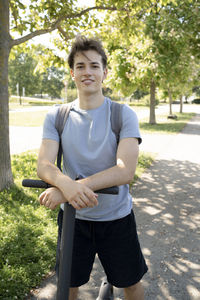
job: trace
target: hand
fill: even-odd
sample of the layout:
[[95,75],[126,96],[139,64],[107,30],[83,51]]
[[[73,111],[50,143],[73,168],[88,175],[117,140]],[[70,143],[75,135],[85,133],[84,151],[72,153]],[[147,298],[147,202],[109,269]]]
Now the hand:
[[74,208],[80,210],[78,209],[89,207],[93,207],[96,205],[98,205],[98,203],[97,199],[98,195],[94,193],[91,189],[79,181],[71,181],[62,185],[62,192],[64,197]]
[[61,191],[57,188],[54,187],[50,188],[49,188],[42,193],[40,194],[39,199],[40,204],[45,206],[50,209],[53,210],[59,205],[62,203],[66,202],[66,200],[63,195]]

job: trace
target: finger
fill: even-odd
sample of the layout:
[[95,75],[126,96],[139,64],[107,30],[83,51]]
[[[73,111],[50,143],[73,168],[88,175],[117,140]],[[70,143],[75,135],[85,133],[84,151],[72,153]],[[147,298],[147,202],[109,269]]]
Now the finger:
[[80,203],[79,202],[80,206],[85,207],[93,207],[94,205],[94,203],[87,197],[88,196],[84,194],[80,196],[80,201],[79,199]]
[[70,203],[76,210],[80,210],[81,208],[77,202],[73,201]]
[[53,203],[51,203],[50,202],[49,209],[54,210],[55,209],[57,205]]
[[44,197],[42,200],[42,205],[47,206],[49,199],[48,195],[46,193]]
[[[88,204],[89,202],[86,197],[82,196],[76,201],[79,207],[84,208],[88,206],[87,202]],[[85,199],[82,199],[83,198]]]
[[90,203],[94,204],[92,205],[97,205],[98,203],[97,199],[98,195],[93,193],[92,191],[92,194],[89,190],[86,194],[87,199],[89,199]]
[[45,197],[45,192],[44,192],[40,194],[39,199],[40,204],[42,205],[43,198]]

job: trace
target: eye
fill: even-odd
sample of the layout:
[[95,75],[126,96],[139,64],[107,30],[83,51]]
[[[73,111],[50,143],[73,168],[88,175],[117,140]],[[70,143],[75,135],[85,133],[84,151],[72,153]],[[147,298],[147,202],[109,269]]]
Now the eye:
[[80,65],[75,68],[79,69],[82,69],[83,67],[84,66]]
[[99,68],[99,65],[92,65],[92,68],[97,69],[95,68]]

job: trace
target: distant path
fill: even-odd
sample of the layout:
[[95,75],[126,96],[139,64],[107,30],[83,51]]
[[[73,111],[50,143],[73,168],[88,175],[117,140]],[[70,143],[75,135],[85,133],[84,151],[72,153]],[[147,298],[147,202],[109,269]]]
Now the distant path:
[[[33,149],[38,149],[40,146],[42,135],[42,127],[30,127],[10,126],[10,150],[11,154],[17,154]],[[160,152],[166,145],[166,135],[159,135],[155,136],[153,132],[152,134],[143,134],[143,142],[140,147],[141,151],[146,151],[156,153]],[[32,107],[21,108],[11,111],[11,113],[22,111],[44,111],[44,109],[48,110],[51,106],[36,106]],[[193,112],[200,113],[200,105],[184,105],[183,110],[185,112]],[[139,119],[149,116],[149,110],[145,109],[138,112],[137,113]],[[156,113],[165,112],[167,113],[169,109],[168,105],[163,105],[156,108]],[[174,113],[179,111],[179,105],[173,105],[173,109]],[[171,134],[171,140],[173,137]],[[151,139],[151,142],[148,140]]]
[[9,131],[10,129],[10,153],[13,154],[19,154],[26,151],[34,149],[39,149],[42,137],[42,127],[26,127],[14,126],[10,126]]

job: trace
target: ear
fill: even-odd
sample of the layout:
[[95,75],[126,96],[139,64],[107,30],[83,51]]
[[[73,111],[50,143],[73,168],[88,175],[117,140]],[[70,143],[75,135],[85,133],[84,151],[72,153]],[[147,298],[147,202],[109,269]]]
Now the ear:
[[106,79],[108,73],[108,69],[106,68],[104,68],[103,72],[103,76],[102,83],[104,79]]
[[70,73],[73,81],[74,81],[74,77],[75,78],[73,69],[70,69]]

